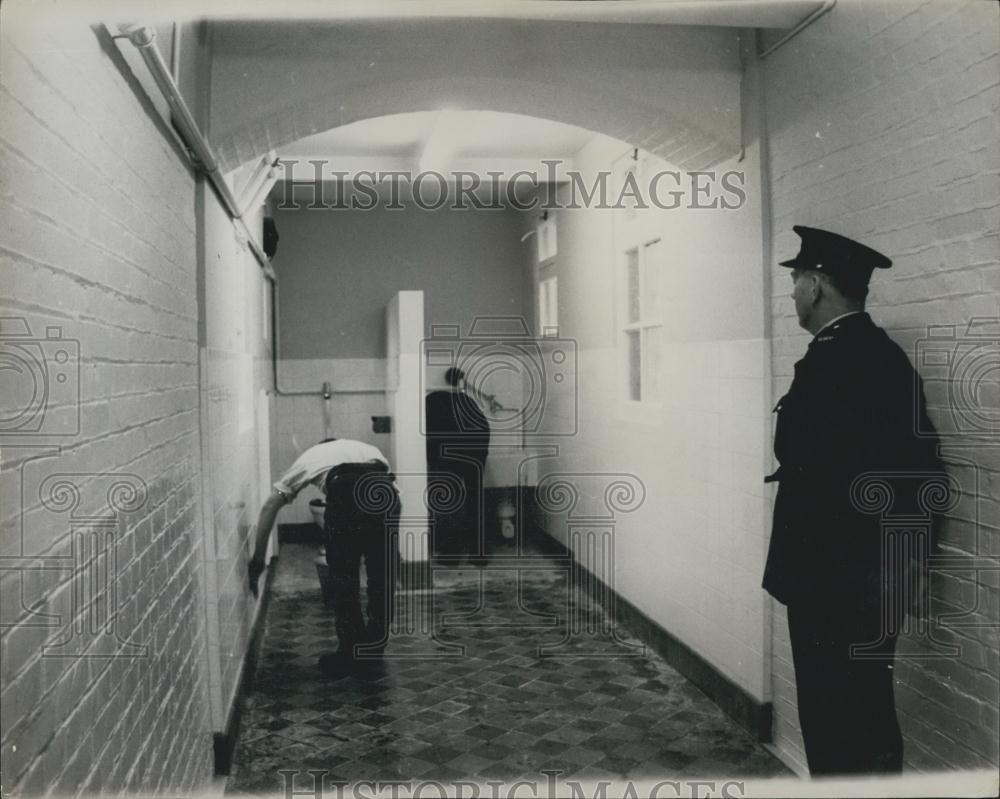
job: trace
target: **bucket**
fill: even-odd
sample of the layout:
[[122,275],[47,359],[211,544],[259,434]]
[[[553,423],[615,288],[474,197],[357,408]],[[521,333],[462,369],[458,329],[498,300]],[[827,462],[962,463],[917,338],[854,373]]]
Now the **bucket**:
[[[321,547],[319,553],[314,562],[324,602],[327,607],[332,607],[332,587],[325,555],[325,547]],[[326,506],[324,499],[317,498],[310,501],[309,508],[313,521],[322,531],[324,527]]]
[[322,529],[324,526],[324,521],[326,505],[323,499],[318,498],[310,501],[309,508],[314,523]]

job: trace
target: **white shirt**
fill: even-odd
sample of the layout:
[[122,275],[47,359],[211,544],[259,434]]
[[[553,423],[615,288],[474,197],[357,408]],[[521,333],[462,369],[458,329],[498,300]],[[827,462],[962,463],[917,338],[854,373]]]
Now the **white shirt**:
[[382,462],[388,467],[388,462],[378,448],[366,443],[349,439],[339,439],[312,446],[301,454],[292,465],[273,486],[288,501],[295,497],[304,486],[313,482],[323,491],[327,472],[334,467],[346,463],[366,463],[374,461]]

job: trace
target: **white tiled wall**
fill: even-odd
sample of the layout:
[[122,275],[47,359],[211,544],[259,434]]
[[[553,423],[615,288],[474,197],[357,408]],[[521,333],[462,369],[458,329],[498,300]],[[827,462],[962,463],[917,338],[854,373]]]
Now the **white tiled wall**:
[[[579,382],[580,434],[563,439],[538,435],[532,440],[560,446],[560,458],[540,461],[539,472],[577,473],[580,485],[598,473],[635,475],[645,487],[645,500],[633,513],[617,514],[614,524],[616,590],[719,668],[735,682],[759,697],[764,683],[764,596],[759,588],[766,549],[765,496],[765,439],[769,416],[764,399],[765,380],[761,370],[767,347],[764,341],[673,342],[665,356],[673,365],[669,371],[671,386],[661,409],[637,417],[621,411],[616,395],[617,351],[610,348],[581,351]],[[559,538],[565,534],[565,520],[555,519],[548,529]],[[567,391],[562,398],[567,403],[573,399]]]
[[205,531],[202,549],[212,726],[214,731],[223,731],[236,693],[257,608],[246,586],[246,565],[252,545],[252,533],[266,489],[261,480],[262,439],[270,437],[268,426],[257,424],[270,416],[266,391],[270,378],[265,308],[260,299],[266,288],[264,275],[250,251],[237,239],[231,222],[207,185],[200,185],[205,207],[204,231],[205,339],[200,350],[202,523]]
[[[386,363],[384,359],[283,359],[278,364],[279,386],[283,392],[315,392],[308,395],[278,395],[276,399],[276,451],[272,454],[273,479],[277,479],[294,461],[301,452],[328,436],[365,441],[377,447],[393,462],[391,435],[372,431],[372,416],[388,415],[384,390],[386,386]],[[277,523],[303,523],[312,520],[307,506],[310,500],[321,495],[318,490],[308,486],[295,501],[281,510]],[[329,382],[333,393],[329,402],[329,432],[326,428],[326,404],[321,394],[323,382]],[[337,393],[345,391],[366,393]]]
[[[579,486],[590,486],[597,475],[631,474],[645,488],[645,498],[633,511],[614,514],[614,588],[623,596],[759,700],[767,699],[768,683],[764,672],[767,623],[761,580],[768,527],[763,479],[769,465],[769,351],[763,332],[762,262],[756,206],[737,211],[655,210],[633,223],[664,242],[663,283],[663,345],[660,380],[663,398],[659,404],[626,401],[619,323],[615,315],[616,275],[625,249],[613,209],[557,210],[560,252],[553,266],[560,280],[559,335],[578,348],[578,372],[551,386],[544,430],[528,438],[531,447],[558,446],[559,456],[539,461],[540,483],[551,472],[566,474]],[[620,144],[597,142],[576,156],[581,169],[608,169],[623,150]],[[566,519],[551,517],[548,531],[566,540]],[[753,169],[750,157],[741,165],[726,162],[717,168]],[[573,435],[547,435],[560,429]]]

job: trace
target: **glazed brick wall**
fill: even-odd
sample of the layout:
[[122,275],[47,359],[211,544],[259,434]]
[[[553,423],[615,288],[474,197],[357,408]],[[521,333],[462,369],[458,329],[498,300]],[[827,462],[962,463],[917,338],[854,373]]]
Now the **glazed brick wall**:
[[[829,228],[860,239],[892,257],[895,267],[874,277],[867,308],[929,377],[915,349],[930,325],[954,325],[961,339],[971,318],[998,318],[1000,202],[998,182],[1000,79],[998,7],[990,2],[840,0],[833,10],[763,61],[772,195],[774,262],[798,250],[793,223]],[[916,771],[998,764],[998,575],[995,557],[1000,554],[1000,439],[996,430],[975,436],[967,421],[956,423],[945,380],[927,385],[933,420],[944,431],[949,471],[962,487],[960,502],[943,531],[946,554],[993,557],[993,570],[954,570],[934,575],[934,638],[961,646],[961,656],[941,659],[897,658],[897,704],[906,742],[905,761]],[[788,388],[794,362],[803,355],[809,337],[796,324],[787,269],[772,268],[773,390],[776,399]],[[788,758],[803,764],[784,608],[775,604],[773,679],[776,744]],[[982,403],[995,403],[1000,391],[995,370],[979,387]],[[943,613],[967,614],[951,623],[939,618]],[[910,652],[920,643],[907,639],[899,647]]]
[[[1,316],[25,321],[38,339],[52,326],[79,344],[79,431],[54,437],[3,434],[1,563],[2,615],[1,643],[3,791],[28,795],[50,791],[60,795],[102,792],[185,793],[203,789],[211,775],[211,738],[207,716],[203,593],[199,584],[198,343],[194,177],[147,114],[94,31],[80,23],[13,24],[5,14],[0,60],[0,228]],[[70,515],[42,504],[41,481],[56,473],[64,474],[80,495],[73,524],[92,524],[82,516],[108,513],[108,486],[122,478],[141,488],[135,507],[112,518],[114,605],[107,593],[86,591],[76,603],[66,563],[72,563]],[[112,617],[119,638],[147,647],[140,657],[108,646],[109,636],[90,633],[85,622],[92,607]],[[57,656],[42,647],[66,637],[74,621],[86,625]],[[76,392],[64,408],[49,407],[52,422],[75,406]],[[58,615],[42,625],[25,608]],[[40,460],[43,443],[59,448]],[[56,571],[31,571],[28,566],[60,566]]]

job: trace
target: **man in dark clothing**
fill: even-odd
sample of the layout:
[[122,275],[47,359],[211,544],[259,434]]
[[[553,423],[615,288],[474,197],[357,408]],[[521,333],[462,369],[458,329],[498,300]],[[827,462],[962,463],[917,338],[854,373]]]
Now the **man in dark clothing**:
[[[388,624],[392,618],[399,546],[395,535],[400,509],[399,497],[387,460],[377,448],[367,443],[346,439],[328,439],[304,451],[275,484],[271,494],[262,506],[257,524],[254,553],[248,565],[250,591],[257,596],[259,579],[266,566],[265,557],[272,528],[280,508],[291,501],[308,485],[318,486],[326,495],[324,538],[327,563],[331,579],[338,651],[320,656],[319,668],[333,674],[345,669],[359,656],[380,654],[386,643]],[[365,624],[360,603],[360,569],[364,557],[367,583],[368,620]]]
[[894,706],[892,662],[906,607],[889,601],[911,577],[917,562],[909,560],[904,569],[888,569],[881,518],[865,505],[864,484],[887,486],[897,508],[919,503],[912,485],[926,479],[942,485],[943,466],[937,454],[937,438],[916,433],[934,430],[925,413],[922,385],[905,354],[863,310],[872,269],[892,266],[888,258],[854,241],[824,230],[795,226],[803,244],[797,257],[781,264],[792,269],[793,297],[800,325],[815,335],[804,357],[796,363],[792,386],[778,404],[774,449],[780,469],[766,480],[779,482],[763,587],[787,608],[801,728],[811,774],[900,773],[902,766],[902,740]]
[[[339,647],[337,654],[321,657],[320,666],[326,670],[337,667],[338,663],[358,657],[379,656],[385,648],[393,606],[399,555],[396,525],[400,511],[398,492],[386,465],[380,461],[364,464],[343,464],[330,469],[325,480],[326,507],[324,522],[324,536],[327,564],[332,585],[333,605]],[[360,601],[360,568],[362,558],[365,564],[368,622],[364,618]]]
[[[426,450],[430,488],[434,485],[435,475],[455,477],[456,486],[463,494],[453,512],[437,512],[434,519],[433,553],[437,555],[463,555],[471,553],[478,559],[482,555],[479,551],[483,501],[483,480],[490,439],[490,428],[486,417],[475,400],[462,389],[465,373],[453,366],[444,375],[452,389],[430,392],[426,398]],[[450,487],[440,493],[446,494],[452,491]]]

